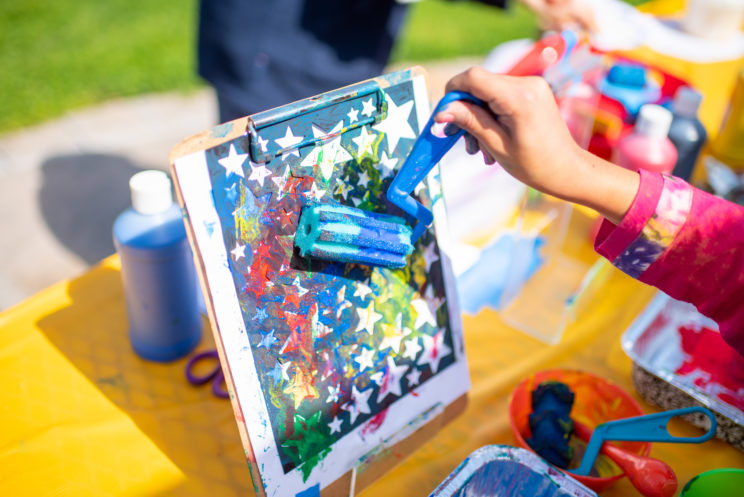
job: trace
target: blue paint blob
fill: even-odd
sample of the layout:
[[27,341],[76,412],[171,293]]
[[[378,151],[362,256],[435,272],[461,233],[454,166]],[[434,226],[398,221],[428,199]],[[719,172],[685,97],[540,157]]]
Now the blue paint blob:
[[573,431],[573,422],[570,417],[570,413],[574,400],[574,394],[567,385],[556,381],[548,381],[540,384],[537,389],[533,390],[531,399],[533,412],[529,416],[529,427],[533,436],[525,441],[534,451],[551,463],[562,468],[567,468],[573,457],[573,449],[569,444]]

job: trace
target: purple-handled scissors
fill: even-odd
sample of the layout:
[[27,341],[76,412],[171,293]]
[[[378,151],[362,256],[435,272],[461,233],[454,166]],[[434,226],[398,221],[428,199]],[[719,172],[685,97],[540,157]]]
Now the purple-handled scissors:
[[[212,380],[211,390],[214,395],[219,398],[229,398],[229,394],[224,387],[225,379],[221,366],[217,350],[209,350],[194,355],[188,362],[185,369],[186,379],[193,385],[197,386],[202,385]],[[204,375],[198,375],[193,372],[197,363],[206,360],[211,360],[215,362],[215,366]]]

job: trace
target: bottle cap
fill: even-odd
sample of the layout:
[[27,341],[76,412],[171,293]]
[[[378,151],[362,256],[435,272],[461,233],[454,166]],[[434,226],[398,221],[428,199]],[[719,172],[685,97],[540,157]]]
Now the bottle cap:
[[682,86],[676,92],[673,103],[673,110],[674,114],[686,117],[695,117],[697,113],[702,100],[702,94],[690,87],[686,86]]
[[671,112],[665,108],[654,104],[646,104],[641,107],[635,125],[635,132],[641,134],[658,138],[664,137],[668,134],[673,116]]
[[157,170],[148,170],[137,173],[131,177],[129,182],[132,206],[138,213],[147,215],[160,213],[169,209],[173,203],[173,199],[171,191],[171,183],[168,176],[165,172]]

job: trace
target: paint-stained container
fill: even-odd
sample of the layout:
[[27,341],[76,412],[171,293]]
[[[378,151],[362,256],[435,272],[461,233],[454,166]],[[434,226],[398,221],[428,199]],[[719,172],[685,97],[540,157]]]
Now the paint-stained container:
[[472,452],[428,497],[472,497],[495,496],[536,497],[596,497],[597,494],[568,475],[552,467],[534,454],[524,449],[498,445],[489,445]]
[[145,359],[163,362],[173,360],[188,354],[198,343],[201,337],[201,321],[195,269],[180,209],[173,201],[170,179],[163,171],[153,171],[138,172],[129,180],[133,205],[118,216],[113,227],[114,244],[121,259],[121,270],[129,322],[129,335],[134,351]]

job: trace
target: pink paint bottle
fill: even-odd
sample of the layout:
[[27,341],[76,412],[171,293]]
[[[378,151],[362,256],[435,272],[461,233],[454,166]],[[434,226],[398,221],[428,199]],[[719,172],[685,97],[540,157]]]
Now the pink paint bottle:
[[660,172],[669,174],[673,171],[677,158],[677,150],[667,136],[672,120],[672,113],[659,105],[647,104],[640,109],[633,132],[619,141],[615,153],[613,162],[623,167],[633,170],[643,169],[654,172]]

